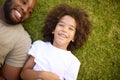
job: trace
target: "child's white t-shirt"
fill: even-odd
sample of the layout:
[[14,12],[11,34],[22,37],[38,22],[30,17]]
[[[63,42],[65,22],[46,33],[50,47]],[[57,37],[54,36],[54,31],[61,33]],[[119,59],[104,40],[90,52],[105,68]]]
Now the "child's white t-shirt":
[[29,49],[29,54],[33,56],[35,58],[34,60],[36,64],[35,65],[33,68],[35,70],[49,71],[54,73],[58,75],[58,77],[59,75],[61,80],[62,80],[66,79],[64,80],[75,80],[77,79],[78,71],[79,73],[80,64],[79,60],[70,52],[72,51],[69,51],[63,50],[53,46],[50,42],[44,42],[40,40],[36,41],[35,41],[32,46],[30,50]]

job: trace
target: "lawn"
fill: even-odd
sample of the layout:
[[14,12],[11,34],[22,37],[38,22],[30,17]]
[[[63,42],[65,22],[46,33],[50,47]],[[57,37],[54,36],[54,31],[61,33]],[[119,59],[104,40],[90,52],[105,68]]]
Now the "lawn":
[[[78,80],[119,80],[120,78],[120,1],[118,0],[37,0],[37,4],[35,8],[35,10],[31,17],[26,21],[23,24],[23,25],[27,31],[28,31],[31,36],[33,42],[34,41],[40,39],[42,39],[41,33],[40,31],[44,24],[44,20],[48,12],[56,5],[65,2],[63,3],[67,3],[70,5],[74,7],[80,7],[84,9],[89,15],[90,20],[92,23],[92,30],[88,40],[87,41],[84,45],[83,47],[82,47],[78,50],[74,52],[76,56],[80,60],[81,64],[80,71],[79,70]],[[0,0],[0,4],[2,1],[4,0]]]

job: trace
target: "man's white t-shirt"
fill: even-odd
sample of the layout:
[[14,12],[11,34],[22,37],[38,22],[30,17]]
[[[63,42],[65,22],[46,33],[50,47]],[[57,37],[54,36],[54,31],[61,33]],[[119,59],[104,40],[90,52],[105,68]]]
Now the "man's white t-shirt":
[[80,64],[79,60],[70,52],[72,51],[69,51],[63,50],[53,46],[50,42],[44,42],[40,40],[36,41],[35,41],[32,46],[29,52],[29,54],[33,56],[35,58],[34,60],[36,64],[35,65],[33,69],[36,70],[49,71],[54,73],[58,75],[58,77],[59,75],[61,80],[62,80],[66,79],[64,80],[75,80],[77,79],[78,71],[79,73]]

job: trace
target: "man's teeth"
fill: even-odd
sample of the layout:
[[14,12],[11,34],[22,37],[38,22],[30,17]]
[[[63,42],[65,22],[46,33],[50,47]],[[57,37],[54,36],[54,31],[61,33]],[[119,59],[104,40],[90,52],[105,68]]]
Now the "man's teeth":
[[17,10],[15,11],[19,18],[20,16],[21,18],[21,15]]

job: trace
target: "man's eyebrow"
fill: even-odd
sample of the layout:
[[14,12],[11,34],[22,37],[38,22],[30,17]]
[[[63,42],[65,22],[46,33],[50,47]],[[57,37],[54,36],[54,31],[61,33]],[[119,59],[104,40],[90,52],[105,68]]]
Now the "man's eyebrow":
[[28,2],[31,0],[26,0]]
[[21,1],[25,1],[29,2],[31,0],[23,0]]

